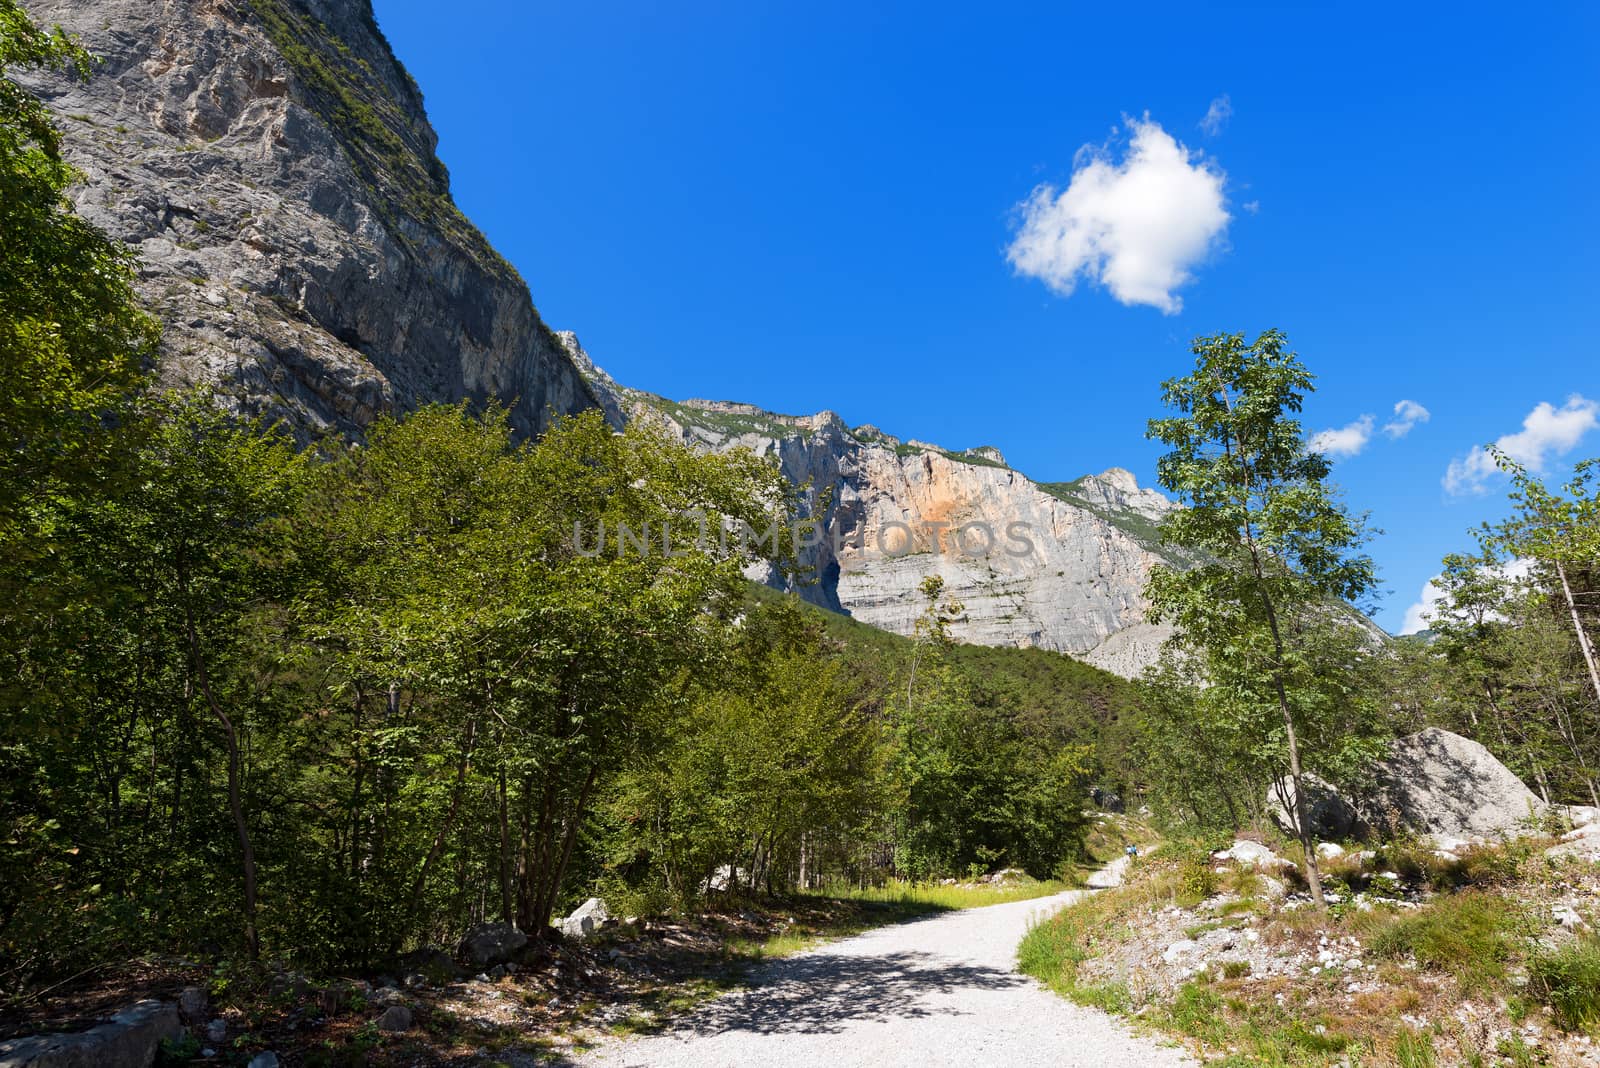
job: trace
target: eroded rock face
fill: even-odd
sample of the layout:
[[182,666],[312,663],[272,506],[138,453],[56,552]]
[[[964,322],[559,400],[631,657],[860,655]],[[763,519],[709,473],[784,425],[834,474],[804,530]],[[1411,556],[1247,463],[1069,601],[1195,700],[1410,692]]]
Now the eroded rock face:
[[1066,484],[1040,484],[1006,465],[998,450],[985,446],[957,453],[925,442],[902,442],[870,426],[850,428],[833,412],[787,417],[742,404],[693,400],[677,403],[620,386],[595,366],[570,333],[560,336],[616,426],[632,418],[656,422],[693,446],[717,451],[743,447],[776,459],[791,482],[811,485],[810,506],[827,501],[821,540],[804,553],[818,582],[799,591],[812,601],[888,630],[909,635],[927,606],[920,584],[931,575],[944,579],[944,595],[963,607],[950,632],[959,641],[1000,646],[1033,646],[1070,653],[1130,678],[1154,661],[1168,632],[1145,621],[1142,591],[1151,568],[1173,558],[1159,546],[1155,524],[1176,505],[1155,491],[1138,487],[1131,473],[1118,468]]
[[105,61],[88,84],[42,78],[30,84],[49,101],[65,134],[65,154],[88,178],[73,194],[80,213],[141,254],[139,291],[166,327],[160,376],[168,384],[213,383],[229,408],[285,420],[303,437],[325,428],[356,433],[378,414],[436,401],[500,398],[521,430],[534,432],[557,414],[593,406],[593,396],[535,310],[525,284],[455,209],[416,86],[390,53],[365,0],[28,0],[36,21],[62,24]]

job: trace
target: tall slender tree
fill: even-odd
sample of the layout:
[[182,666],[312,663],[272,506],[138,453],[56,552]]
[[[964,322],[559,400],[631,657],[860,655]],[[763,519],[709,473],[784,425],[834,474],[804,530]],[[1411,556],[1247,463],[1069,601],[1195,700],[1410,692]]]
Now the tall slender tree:
[[1305,853],[1308,882],[1314,902],[1322,903],[1321,881],[1307,806],[1308,740],[1323,743],[1314,751],[1323,765],[1346,746],[1336,729],[1341,705],[1356,698],[1347,674],[1358,662],[1359,629],[1342,618],[1345,604],[1367,595],[1376,583],[1373,562],[1358,550],[1367,538],[1364,521],[1341,504],[1328,480],[1329,459],[1306,444],[1298,417],[1313,378],[1279,331],[1269,330],[1250,342],[1237,333],[1197,338],[1193,373],[1163,383],[1163,401],[1175,414],[1149,422],[1149,435],[1170,447],[1157,466],[1160,483],[1187,505],[1162,522],[1163,539],[1196,552],[1198,564],[1185,570],[1157,567],[1147,587],[1154,618],[1176,624],[1176,642],[1219,696],[1209,704],[1245,723],[1260,758],[1283,761],[1287,772],[1286,806]]
[[1491,541],[1515,556],[1532,559],[1548,575],[1548,582],[1573,631],[1600,714],[1600,662],[1584,611],[1600,604],[1600,592],[1593,587],[1600,578],[1600,458],[1579,462],[1562,493],[1552,491],[1504,452],[1490,447],[1497,464],[1512,477],[1514,489],[1511,498],[1518,511],[1495,531]]

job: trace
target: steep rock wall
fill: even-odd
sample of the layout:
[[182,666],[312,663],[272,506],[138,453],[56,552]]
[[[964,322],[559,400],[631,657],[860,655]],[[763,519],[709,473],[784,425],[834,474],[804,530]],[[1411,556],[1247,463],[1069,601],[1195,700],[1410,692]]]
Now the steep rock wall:
[[594,397],[534,308],[525,283],[455,208],[418,90],[377,29],[368,0],[28,0],[34,19],[72,31],[104,62],[86,85],[45,77],[30,84],[51,102],[65,133],[67,155],[87,176],[73,196],[81,213],[141,253],[140,292],[166,326],[160,375],[167,384],[213,383],[222,402],[242,412],[283,419],[303,435],[326,429],[355,433],[378,414],[436,401],[496,398],[509,406],[517,428],[534,433],[556,414],[593,406]]

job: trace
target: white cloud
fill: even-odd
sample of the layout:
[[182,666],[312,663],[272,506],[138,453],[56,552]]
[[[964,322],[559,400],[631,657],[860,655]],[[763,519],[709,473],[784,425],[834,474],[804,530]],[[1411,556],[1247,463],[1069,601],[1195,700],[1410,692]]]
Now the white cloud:
[[1230,220],[1223,193],[1226,174],[1179,143],[1149,118],[1129,121],[1130,138],[1120,163],[1112,159],[1107,149],[1084,148],[1066,190],[1042,184],[1019,207],[1022,222],[1006,256],[1017,273],[1039,279],[1061,296],[1070,296],[1082,278],[1104,285],[1121,304],[1155,306],[1168,315],[1181,311],[1182,301],[1173,291],[1192,280],[1191,270],[1215,247]]
[[[1407,607],[1399,634],[1404,635],[1414,634],[1429,628],[1439,608],[1444,604],[1445,596],[1437,581],[1441,576],[1435,575],[1424,584],[1415,603]],[[1518,558],[1491,570],[1504,579],[1518,580],[1527,578],[1532,572],[1532,560]],[[1489,613],[1489,618],[1502,619],[1497,613]]]
[[1403,399],[1395,404],[1394,409],[1395,418],[1384,425],[1383,430],[1389,437],[1397,439],[1406,436],[1415,425],[1429,421],[1431,414],[1425,407],[1415,401]]
[[1406,609],[1400,632],[1401,636],[1417,633],[1428,628],[1433,614],[1443,599],[1443,593],[1437,584],[1435,576],[1426,582],[1419,593],[1418,600]]
[[1354,456],[1364,449],[1371,437],[1375,421],[1373,415],[1367,414],[1341,428],[1331,428],[1320,431],[1313,435],[1308,442],[1308,450],[1336,456]]
[[[1502,452],[1535,473],[1542,472],[1548,460],[1571,451],[1585,435],[1600,425],[1600,404],[1574,393],[1559,409],[1548,402],[1541,402],[1524,418],[1521,431],[1500,436],[1494,444]],[[1452,494],[1483,493],[1488,480],[1497,473],[1496,461],[1484,447],[1474,446],[1467,454],[1452,461],[1442,481],[1446,491]]]
[[1233,113],[1230,97],[1225,93],[1212,100],[1204,117],[1200,120],[1199,125],[1204,132],[1211,136],[1217,135],[1226,125]]

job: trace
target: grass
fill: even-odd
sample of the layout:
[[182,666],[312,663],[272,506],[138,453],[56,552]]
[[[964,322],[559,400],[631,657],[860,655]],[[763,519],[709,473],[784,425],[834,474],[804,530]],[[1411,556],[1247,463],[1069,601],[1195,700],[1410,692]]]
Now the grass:
[[1370,936],[1369,949],[1375,957],[1395,959],[1413,957],[1421,968],[1452,974],[1468,994],[1491,990],[1506,976],[1506,965],[1515,952],[1518,936],[1527,925],[1521,908],[1509,898],[1480,891],[1467,891],[1437,899],[1425,908],[1390,916],[1389,921]]
[[1561,949],[1536,955],[1529,963],[1529,992],[1552,1007],[1556,1024],[1565,1030],[1586,1032],[1593,1035],[1600,1031],[1600,937],[1591,936]]
[[910,881],[894,881],[879,887],[858,887],[836,884],[802,896],[855,905],[839,916],[821,924],[797,923],[764,940],[733,939],[727,944],[730,955],[737,961],[754,961],[789,956],[834,939],[851,936],[870,929],[942,912],[1034,899],[1071,889],[1062,882],[1029,880],[996,886],[964,884],[945,885]]
[[[1453,861],[1405,842],[1384,846],[1378,864],[1403,873],[1402,880],[1379,882],[1352,864],[1337,865],[1342,886],[1399,894],[1412,904],[1283,908],[1256,893],[1181,918],[1177,931],[1191,937],[1245,920],[1256,924],[1260,940],[1281,955],[1314,954],[1321,941],[1355,937],[1371,967],[1357,974],[1360,983],[1346,990],[1348,976],[1253,974],[1246,961],[1220,959],[1192,978],[1165,976],[1171,987],[1144,973],[1122,947],[1142,938],[1154,915],[1194,902],[1201,889],[1234,894],[1252,890],[1258,880],[1233,871],[1201,876],[1202,843],[1168,843],[1140,860],[1126,885],[1079,902],[1030,930],[1018,951],[1021,969],[1077,1003],[1137,1017],[1141,1024],[1186,1039],[1206,1052],[1209,1064],[1426,1068],[1447,1064],[1544,1064],[1544,1046],[1529,1043],[1515,1030],[1527,1021],[1542,1021],[1560,1031],[1600,1037],[1600,935],[1589,934],[1552,948],[1546,890],[1571,895],[1574,882],[1593,885],[1592,873],[1548,864],[1536,839],[1476,849]],[[1455,1008],[1473,1003],[1489,1018],[1457,1019]]]
[[1021,901],[1060,893],[1073,888],[1063,882],[1027,880],[996,885],[961,883],[950,885],[908,881],[894,881],[880,887],[861,888],[835,885],[825,889],[824,895],[847,900],[935,910],[963,909]]

